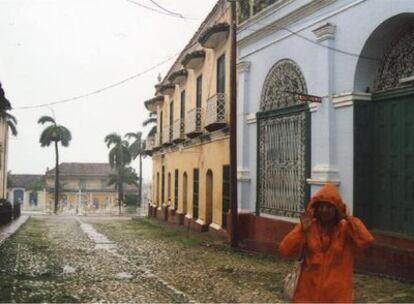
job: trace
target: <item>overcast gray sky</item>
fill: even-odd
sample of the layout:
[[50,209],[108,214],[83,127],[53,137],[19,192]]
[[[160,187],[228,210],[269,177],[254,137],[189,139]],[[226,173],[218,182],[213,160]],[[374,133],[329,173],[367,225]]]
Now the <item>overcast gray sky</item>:
[[[55,115],[57,122],[71,129],[73,139],[69,148],[60,148],[60,162],[106,162],[108,151],[103,141],[105,136],[113,131],[121,134],[141,130],[146,134],[148,129],[142,129],[142,122],[147,116],[143,101],[153,96],[158,73],[164,75],[172,64],[173,60],[146,74],[107,91],[85,98],[59,105],[24,110],[19,108],[58,101],[87,93],[115,83],[147,69],[165,60],[183,49],[202,21],[215,4],[216,0],[156,0],[159,4],[172,11],[178,12],[196,20],[175,18],[149,10],[125,0],[0,0],[0,81],[14,109],[12,113],[18,120],[18,138],[10,137],[8,168],[12,173],[29,174],[43,174],[47,167],[54,167],[54,147],[41,148],[38,139],[44,126],[36,124],[41,115]],[[144,177],[147,181],[151,174],[151,161],[147,158],[144,164]],[[149,0],[130,0],[155,9],[159,9]],[[137,161],[132,165],[138,169]]]

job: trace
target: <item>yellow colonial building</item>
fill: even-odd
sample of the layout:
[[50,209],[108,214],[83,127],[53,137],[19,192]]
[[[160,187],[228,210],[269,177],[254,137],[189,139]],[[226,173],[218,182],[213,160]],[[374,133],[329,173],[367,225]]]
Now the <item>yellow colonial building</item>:
[[[108,163],[63,163],[59,165],[60,192],[59,205],[60,212],[67,213],[76,213],[80,214],[89,213],[109,212],[118,210],[117,196],[117,192],[114,185],[108,186],[109,175],[114,172]],[[45,181],[48,194],[48,209],[52,211],[54,202],[54,187],[55,169],[47,170],[45,177]],[[124,186],[125,194],[137,194],[137,187],[133,186]]]
[[155,96],[145,102],[146,109],[157,116],[157,133],[146,140],[147,153],[153,156],[153,185],[152,201],[149,207],[149,215],[180,224],[186,224],[203,231],[211,230],[224,232],[226,225],[226,217],[229,207],[229,113],[230,27],[230,11],[228,1],[218,1],[198,30],[181,53],[162,81],[155,86]]

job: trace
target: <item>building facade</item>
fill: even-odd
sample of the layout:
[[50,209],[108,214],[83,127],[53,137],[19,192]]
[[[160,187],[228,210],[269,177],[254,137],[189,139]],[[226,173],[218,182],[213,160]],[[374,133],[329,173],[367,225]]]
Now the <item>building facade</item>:
[[[73,213],[80,214],[118,211],[118,207],[117,192],[114,185],[108,186],[109,176],[113,171],[108,163],[61,163],[59,166],[59,178],[60,182],[59,201],[59,211],[65,213]],[[46,189],[48,193],[47,202],[47,209],[53,212],[54,206],[54,195],[55,169],[51,169],[46,171],[45,178]],[[137,194],[137,186],[124,185],[124,191],[125,195],[132,194]]]
[[157,133],[147,138],[147,153],[151,155],[153,160],[152,199],[150,206],[150,214],[168,221],[189,225],[203,231],[209,230],[224,232],[227,224],[226,217],[229,206],[229,136],[228,132],[229,118],[229,82],[230,52],[229,25],[230,11],[228,1],[219,1],[187,45],[162,81],[156,87],[155,96],[145,102],[146,108],[157,116]]
[[47,207],[48,195],[45,186],[44,179],[44,175],[37,175],[15,174],[10,174],[9,177],[10,183],[8,186],[8,198],[13,205],[20,204],[22,211],[46,211]]
[[[414,139],[413,134],[414,112],[414,6],[411,0],[380,1],[370,0],[279,0],[275,1],[241,1],[238,34],[239,61],[238,88],[238,151],[240,227],[242,237],[265,246],[278,241],[298,221],[298,217],[305,209],[309,196],[329,181],[337,185],[351,213],[361,218],[374,233],[378,244],[398,244],[400,251],[386,253],[371,249],[371,259],[365,259],[365,266],[371,270],[410,275],[396,268],[398,263],[405,260],[404,269],[412,269],[413,261],[406,256],[405,245],[414,234],[414,194],[413,190],[414,172]],[[385,254],[396,263],[387,265],[380,261]]]

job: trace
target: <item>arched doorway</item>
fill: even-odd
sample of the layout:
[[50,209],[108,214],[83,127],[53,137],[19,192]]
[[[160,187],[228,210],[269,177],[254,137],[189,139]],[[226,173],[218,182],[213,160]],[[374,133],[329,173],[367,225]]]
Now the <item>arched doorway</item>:
[[[355,214],[363,219],[367,224],[369,228],[379,231],[414,235],[414,190],[414,81],[410,80],[414,74],[414,14],[401,14],[387,20],[376,29],[367,40],[357,67],[354,86],[358,89],[364,88],[373,94],[371,101],[355,103],[354,131],[355,135],[354,178],[354,206]],[[364,59],[368,53],[378,55],[378,61]]]
[[305,179],[309,176],[310,166],[309,158],[310,154],[310,116],[308,104],[298,98],[298,94],[307,94],[307,89],[304,77],[296,63],[287,58],[276,63],[269,72],[264,83],[260,105],[260,111],[257,116],[258,130],[258,152],[257,185],[258,192],[257,207],[257,214],[261,213],[293,217],[297,217],[304,209],[304,205],[310,193]]
[[183,209],[183,213],[186,214],[188,213],[187,207],[188,195],[188,181],[187,174],[188,173],[184,172],[183,177],[183,194],[182,199]]
[[213,211],[213,174],[211,170],[209,169],[206,174],[206,215],[205,224],[209,225],[210,224],[212,223]]

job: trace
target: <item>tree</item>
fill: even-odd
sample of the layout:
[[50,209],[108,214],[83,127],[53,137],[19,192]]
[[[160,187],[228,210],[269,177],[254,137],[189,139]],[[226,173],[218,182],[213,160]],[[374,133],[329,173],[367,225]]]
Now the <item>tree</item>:
[[125,168],[131,161],[131,155],[129,151],[129,145],[128,141],[122,139],[122,137],[116,133],[111,133],[105,137],[105,142],[108,148],[111,148],[109,152],[109,163],[112,169],[116,169],[115,170],[117,185],[116,187],[118,191],[118,199],[119,213],[121,213],[121,208],[124,197],[124,191],[123,186],[124,176],[126,173]]
[[132,133],[126,133],[125,137],[129,139],[133,138],[134,141],[132,143],[129,147],[129,149],[131,156],[134,160],[139,156],[139,185],[138,198],[138,202],[139,206],[142,206],[142,156],[145,155],[145,147],[144,142],[142,139],[142,132]]
[[55,175],[54,198],[55,199],[54,206],[54,211],[56,214],[58,209],[59,193],[59,154],[58,143],[60,142],[63,147],[68,147],[70,142],[72,138],[71,132],[65,127],[56,123],[55,119],[49,116],[42,116],[38,121],[39,124],[43,124],[50,123],[50,125],[45,128],[41,134],[39,141],[42,147],[50,146],[53,143],[55,147]]
[[[5,93],[2,87],[1,82],[0,85],[0,120],[5,122],[8,127],[11,131],[13,136],[17,136],[17,127],[16,129],[17,122],[16,118],[8,112],[12,109],[11,105],[9,101],[5,96]],[[7,129],[5,130],[3,139],[4,143],[4,154],[3,152],[4,160],[4,165],[5,167],[6,158],[5,156],[8,150],[8,145],[7,147],[8,141],[8,134]],[[3,178],[3,190],[2,197],[5,198],[6,196],[6,186],[7,178]]]

